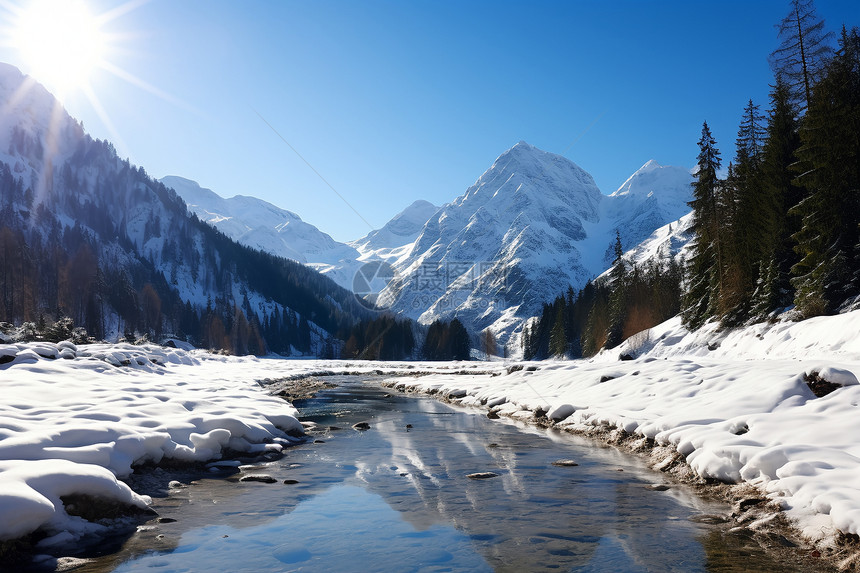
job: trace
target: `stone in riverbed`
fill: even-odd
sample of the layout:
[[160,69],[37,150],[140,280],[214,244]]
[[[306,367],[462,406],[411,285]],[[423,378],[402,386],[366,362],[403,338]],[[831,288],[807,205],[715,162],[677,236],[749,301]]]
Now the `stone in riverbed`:
[[551,465],[559,467],[572,467],[580,465],[573,460],[569,459],[561,459],[554,461]]
[[468,474],[467,477],[471,479],[487,479],[497,477],[500,475],[493,472],[475,472],[477,473]]
[[271,476],[265,475],[248,475],[240,477],[239,482],[252,482],[271,483],[275,483],[278,481]]
[[370,425],[366,422],[359,422],[351,426],[354,428],[353,429],[362,431],[370,429]]
[[670,489],[669,486],[662,484],[652,484],[645,486],[645,488],[646,489],[653,491],[665,491],[669,489]]
[[292,479],[285,479],[283,483],[287,485],[292,485],[300,483],[298,480]]
[[490,419],[499,419],[499,414],[494,411],[489,411],[487,414],[487,418]]

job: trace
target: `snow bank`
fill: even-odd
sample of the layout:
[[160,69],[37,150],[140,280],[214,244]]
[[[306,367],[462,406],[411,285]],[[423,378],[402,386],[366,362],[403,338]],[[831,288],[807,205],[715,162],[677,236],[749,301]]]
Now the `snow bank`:
[[225,449],[247,452],[279,451],[292,441],[288,433],[302,432],[293,407],[282,399],[267,395],[256,380],[279,374],[281,361],[228,357],[153,346],[111,345],[75,346],[67,342],[58,344],[38,343],[0,346],[0,523],[0,540],[15,538],[40,528],[59,541],[70,541],[99,527],[67,514],[59,497],[75,493],[89,495],[143,508],[149,502],[116,479],[129,475],[134,464],[172,459],[196,462],[219,458]]
[[[511,369],[493,374],[470,376],[437,375],[391,379],[388,383],[400,388],[439,393],[467,405],[482,405],[514,418],[531,419],[544,414],[560,428],[621,430],[676,449],[699,476],[723,481],[753,483],[781,505],[809,538],[819,540],[832,537],[837,531],[860,534],[860,411],[860,311],[837,316],[817,318],[805,322],[761,325],[720,334],[712,325],[689,334],[676,318],[592,361],[539,362],[537,371]],[[839,388],[824,397],[816,397],[807,384],[807,374],[814,372]],[[632,350],[637,359],[619,362],[618,355]]]

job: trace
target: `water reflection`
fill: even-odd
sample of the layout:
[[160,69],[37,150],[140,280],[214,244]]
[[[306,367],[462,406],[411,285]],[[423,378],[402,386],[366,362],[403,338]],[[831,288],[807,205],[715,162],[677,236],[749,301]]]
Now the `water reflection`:
[[[431,399],[404,396],[343,379],[343,386],[296,404],[304,415],[318,424],[317,441],[290,450],[284,459],[256,470],[279,479],[277,484],[233,483],[222,480],[204,480],[159,503],[158,512],[176,523],[160,523],[134,537],[123,553],[93,563],[82,571],[133,571],[152,568],[162,571],[558,571],[792,571],[790,567],[770,561],[760,550],[688,518],[699,513],[728,513],[728,507],[704,502],[677,485],[666,491],[650,491],[644,486],[662,479],[637,459],[587,441],[459,411]],[[488,470],[500,475],[494,479],[472,480],[467,474]],[[577,460],[578,467],[558,467],[551,464],[560,458]],[[349,427],[357,421],[368,421],[370,429],[359,433]]]
[[115,569],[118,573],[152,569],[181,571],[373,571],[376,565],[391,571],[421,571],[448,570],[452,562],[463,570],[488,571],[493,570],[472,548],[469,538],[451,526],[435,525],[420,532],[406,522],[378,496],[356,486],[338,485],[297,505],[293,511],[265,524],[241,529],[226,525],[213,525],[191,530],[183,535],[177,548],[168,554],[147,555],[126,563]]

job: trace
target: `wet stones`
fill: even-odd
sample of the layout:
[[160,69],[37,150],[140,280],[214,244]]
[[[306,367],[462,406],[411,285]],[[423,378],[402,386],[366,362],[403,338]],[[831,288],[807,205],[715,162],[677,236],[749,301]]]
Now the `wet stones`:
[[571,459],[559,459],[551,463],[552,466],[561,467],[574,467],[579,465],[577,462]]
[[278,480],[268,475],[248,475],[242,476],[239,480],[239,482],[257,482],[270,484],[272,483],[276,483]]
[[494,472],[486,471],[488,472],[478,472],[469,474],[465,477],[475,480],[490,479],[500,475]]
[[668,485],[662,484],[650,484],[646,486],[645,485],[645,489],[653,491],[657,491],[659,492],[666,491],[670,489]]
[[363,421],[357,423],[352,426],[353,429],[360,431],[365,431],[370,429],[370,426],[368,422]]

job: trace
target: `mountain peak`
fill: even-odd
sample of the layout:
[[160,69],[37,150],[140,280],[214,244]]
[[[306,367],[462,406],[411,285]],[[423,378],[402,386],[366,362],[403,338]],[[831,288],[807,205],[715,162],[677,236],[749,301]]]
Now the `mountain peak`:
[[663,166],[653,159],[651,159],[645,163],[636,173],[643,172],[649,172],[655,169],[663,168]]

